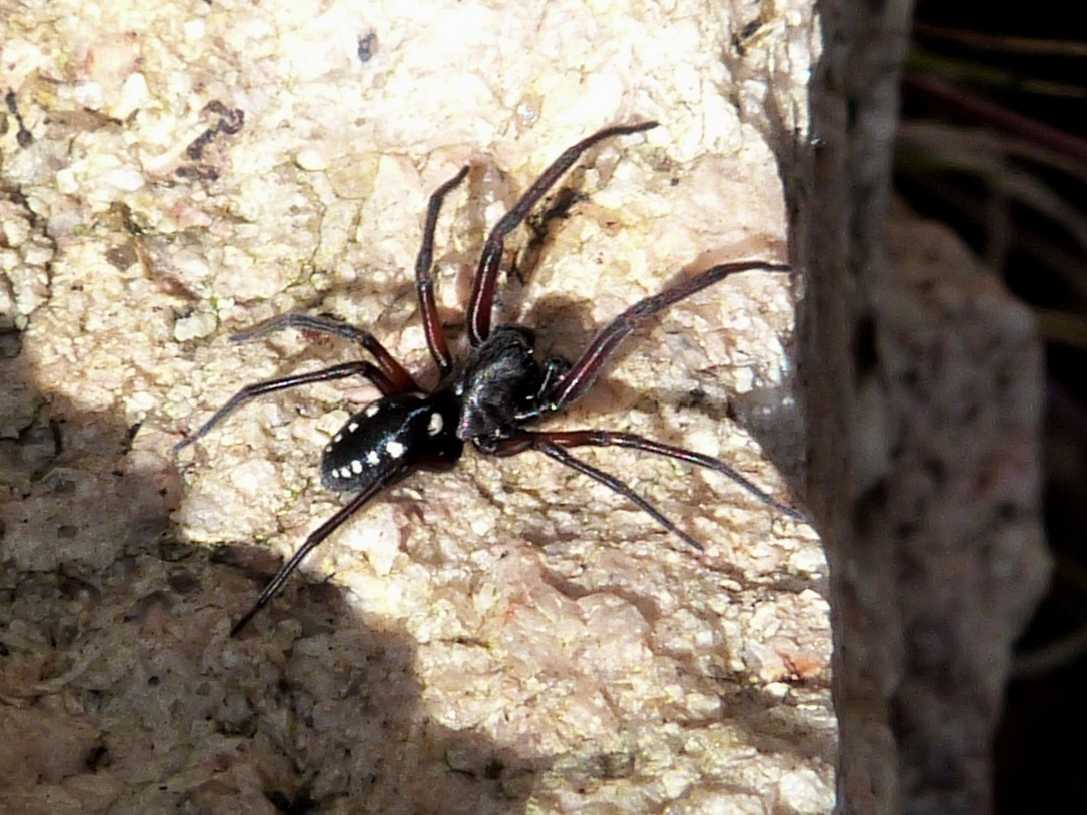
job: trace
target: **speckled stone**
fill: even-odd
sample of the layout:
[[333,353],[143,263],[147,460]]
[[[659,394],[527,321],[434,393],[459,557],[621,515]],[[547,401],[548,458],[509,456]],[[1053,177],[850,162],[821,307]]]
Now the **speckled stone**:
[[[575,355],[604,320],[683,274],[734,258],[785,259],[788,227],[780,179],[793,171],[793,139],[808,139],[805,89],[817,42],[810,4],[784,2],[769,20],[744,3],[531,0],[521,3],[58,3],[9,10],[0,24],[0,69],[18,112],[0,132],[5,237],[0,243],[0,325],[22,327],[22,354],[3,363],[20,387],[2,435],[24,439],[3,475],[3,657],[0,807],[27,813],[270,812],[311,801],[315,812],[827,812],[833,805],[834,724],[829,695],[829,632],[821,545],[810,528],[779,517],[717,476],[617,449],[585,452],[586,459],[621,476],[707,546],[699,558],[614,494],[536,455],[495,460],[468,453],[454,473],[417,475],[381,498],[322,546],[240,641],[226,635],[276,565],[340,505],[318,484],[316,462],[331,433],[377,393],[363,382],[325,383],[256,401],[175,460],[170,448],[245,383],[357,357],[347,344],[290,333],[232,346],[227,334],[290,308],[330,313],[369,329],[426,384],[434,382],[410,277],[428,194],[468,162],[470,181],[449,197],[436,231],[437,302],[458,350],[472,271],[485,231],[562,149],[607,124],[658,119],[660,128],[600,145],[564,181],[578,201],[536,244],[522,228],[508,243],[517,266],[500,292],[499,316],[538,327],[542,351]],[[778,495],[798,470],[801,432],[789,392],[793,294],[785,277],[752,273],[736,277],[674,308],[627,344],[594,390],[552,427],[614,427],[721,456]]]

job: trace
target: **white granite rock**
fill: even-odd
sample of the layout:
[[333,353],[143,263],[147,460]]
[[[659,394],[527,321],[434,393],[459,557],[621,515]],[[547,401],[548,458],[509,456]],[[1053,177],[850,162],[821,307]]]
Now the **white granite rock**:
[[[321,443],[374,393],[354,382],[282,392],[247,407],[175,461],[170,448],[245,383],[358,357],[359,348],[291,332],[244,346],[227,343],[228,333],[289,309],[328,312],[371,330],[427,385],[434,383],[411,278],[428,194],[468,162],[470,182],[449,196],[436,233],[437,300],[458,351],[475,258],[487,229],[560,151],[604,125],[657,119],[661,127],[594,148],[564,180],[579,200],[531,251],[524,227],[510,239],[498,318],[537,326],[543,351],[575,355],[603,321],[683,274],[736,258],[786,259],[787,223],[782,190],[795,139],[807,139],[805,88],[817,38],[809,4],[785,3],[770,20],[741,3],[524,2],[91,4],[63,1],[11,11],[0,24],[0,70],[21,118],[0,132],[4,200],[0,268],[3,326],[23,326],[15,429],[46,451],[13,461],[0,517],[10,608],[0,696],[17,701],[8,741],[49,721],[85,762],[39,749],[8,754],[0,804],[22,812],[266,812],[308,800],[321,812],[821,812],[832,808],[834,728],[829,697],[829,633],[821,545],[809,528],[781,517],[719,477],[619,449],[587,452],[584,458],[623,477],[707,547],[701,558],[610,491],[531,453],[498,461],[467,452],[454,473],[417,475],[376,501],[314,553],[299,576],[240,641],[226,636],[272,569],[340,505],[316,478]],[[763,450],[795,474],[800,447],[788,395],[793,302],[787,278],[750,272],[676,306],[628,343],[593,391],[551,427],[613,427],[720,455],[776,495],[789,494]],[[63,441],[50,452],[50,419]]]

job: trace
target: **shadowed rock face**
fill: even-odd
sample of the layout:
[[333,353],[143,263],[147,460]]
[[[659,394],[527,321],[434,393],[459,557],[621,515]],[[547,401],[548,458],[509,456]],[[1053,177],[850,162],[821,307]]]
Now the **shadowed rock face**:
[[[178,8],[170,5],[93,20],[81,6],[17,11],[0,22],[1,47],[30,145],[1,131],[0,328],[20,330],[1,374],[3,474],[0,687],[4,734],[0,807],[22,812],[514,812],[626,807],[630,811],[785,808],[814,813],[830,807],[834,730],[827,692],[829,643],[820,546],[810,529],[779,518],[717,476],[621,450],[589,451],[587,459],[622,476],[708,546],[697,559],[611,493],[530,453],[499,462],[467,452],[451,473],[421,473],[375,501],[320,548],[240,641],[226,635],[280,561],[341,504],[318,483],[320,450],[378,393],[365,384],[326,383],[257,400],[175,460],[169,449],[245,383],[358,357],[358,349],[295,331],[236,347],[225,336],[288,309],[331,314],[372,331],[424,383],[433,383],[410,276],[428,193],[468,162],[471,176],[448,200],[436,233],[436,298],[455,347],[474,260],[486,229],[560,150],[599,127],[645,115],[665,123],[632,144],[601,145],[563,181],[578,202],[540,231],[528,263],[519,253],[531,230],[511,236],[495,320],[532,326],[542,354],[572,357],[605,320],[688,270],[739,257],[781,259],[787,228],[771,138],[788,139],[804,122],[769,123],[764,109],[804,110],[806,12],[739,50],[726,46],[748,21],[745,8],[686,4],[640,15],[563,0],[491,9],[471,3],[359,14],[358,5]],[[591,392],[554,426],[622,429],[723,457],[775,494],[786,491],[762,451],[796,462],[798,431],[788,423],[781,338],[791,331],[793,307],[785,281],[748,274],[680,305],[631,339]]]

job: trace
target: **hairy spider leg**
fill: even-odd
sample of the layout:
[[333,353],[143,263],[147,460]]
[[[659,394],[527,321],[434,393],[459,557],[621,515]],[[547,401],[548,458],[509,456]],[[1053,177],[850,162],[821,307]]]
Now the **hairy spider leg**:
[[422,241],[415,265],[416,285],[427,343],[432,357],[439,370],[439,381],[443,380],[453,371],[453,362],[439,317],[433,290],[432,263],[434,237],[437,221],[445,195],[462,182],[469,170],[469,166],[464,166],[455,176],[440,186],[429,198]]
[[762,503],[790,518],[804,522],[809,520],[802,512],[779,501],[764,491],[724,461],[682,448],[662,443],[630,433],[593,429],[588,430],[542,432],[536,433],[527,431],[510,442],[520,441],[527,450],[536,437],[563,448],[585,446],[608,447],[613,446],[629,448],[685,462],[715,471],[731,480]]
[[599,332],[575,363],[557,379],[551,389],[540,399],[540,412],[557,412],[585,394],[593,385],[602,367],[621,342],[640,325],[669,306],[735,273],[752,270],[776,272],[790,272],[791,266],[760,261],[741,261],[716,266],[636,303],[620,314]]
[[304,543],[280,568],[264,588],[253,606],[231,629],[230,636],[235,637],[263,607],[269,603],[287,580],[311,551],[351,517],[360,508],[385,488],[409,475],[412,468],[405,466],[389,474],[352,498],[349,502],[309,535]]
[[[531,449],[539,452],[596,480],[632,501],[664,527],[701,552],[703,547],[621,480],[595,468],[568,453],[564,448],[580,446],[622,446],[687,462],[713,470],[729,478],[758,500],[787,516],[802,521],[807,520],[803,514],[773,498],[723,461],[632,434],[598,430],[539,432],[523,431],[516,436],[499,442],[493,454],[507,457]],[[524,415],[524,419],[534,418],[544,413],[559,411],[580,397],[592,387],[602,367],[624,338],[646,320],[671,305],[737,272],[756,270],[788,273],[790,266],[759,261],[742,261],[717,266],[632,305],[601,330],[576,362],[568,370],[557,377],[551,387],[544,390],[534,416]]]
[[569,453],[561,446],[551,441],[547,433],[526,433],[500,442],[491,454],[504,457],[515,455],[530,449],[542,453],[564,465],[573,469],[595,480],[628,499],[649,515],[667,530],[675,534],[698,551],[704,551],[702,544],[679,528],[650,502],[639,495],[628,485],[620,479],[594,467]]
[[241,343],[263,338],[270,334],[291,328],[335,335],[358,343],[374,357],[385,376],[392,384],[396,393],[421,389],[408,372],[369,331],[362,330],[338,320],[299,313],[285,313],[273,317],[255,326],[230,335],[231,342]]
[[243,387],[222,406],[194,433],[175,445],[173,451],[177,453],[206,435],[217,425],[242,406],[257,396],[306,384],[345,378],[355,375],[361,375],[370,381],[385,395],[399,393],[402,389],[388,379],[385,373],[368,361],[352,361],[316,371],[298,374],[249,384]]
[[477,347],[485,341],[490,334],[495,291],[505,237],[525,220],[531,209],[586,150],[602,140],[615,136],[632,134],[658,127],[658,122],[649,121],[643,123],[605,128],[586,138],[566,150],[536,179],[508,212],[494,225],[483,246],[466,315],[469,341],[472,347]]

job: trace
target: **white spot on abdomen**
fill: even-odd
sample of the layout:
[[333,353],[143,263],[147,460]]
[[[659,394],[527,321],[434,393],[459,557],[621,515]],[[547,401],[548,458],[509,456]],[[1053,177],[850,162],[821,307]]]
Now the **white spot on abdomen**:
[[357,474],[361,474],[363,469],[362,465],[360,461],[356,459],[352,461],[351,465],[351,469],[353,473]]
[[376,415],[380,410],[380,404],[376,402],[370,405],[365,409],[364,414],[367,417],[372,417]]
[[351,422],[348,426],[348,432],[353,433],[358,429],[359,425],[355,422]]
[[403,456],[406,451],[406,447],[401,443],[394,441],[389,441],[386,446],[386,451],[392,458],[397,459]]
[[430,436],[434,436],[441,432],[444,423],[440,413],[435,412],[430,415],[428,426],[428,433]]
[[367,453],[366,460],[369,465],[373,466],[377,466],[380,460],[377,452],[372,450]]

